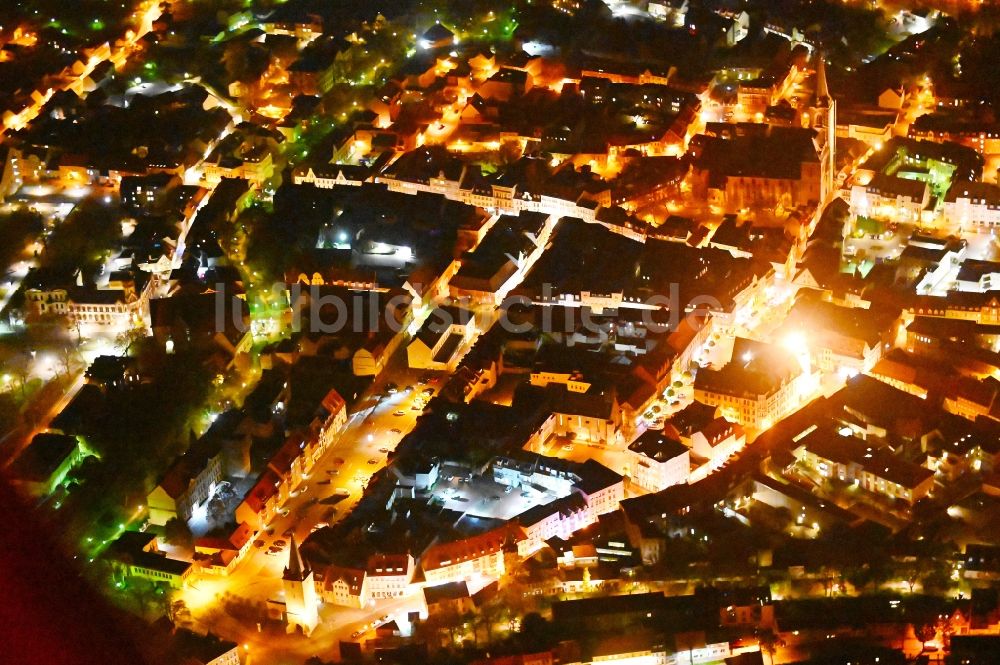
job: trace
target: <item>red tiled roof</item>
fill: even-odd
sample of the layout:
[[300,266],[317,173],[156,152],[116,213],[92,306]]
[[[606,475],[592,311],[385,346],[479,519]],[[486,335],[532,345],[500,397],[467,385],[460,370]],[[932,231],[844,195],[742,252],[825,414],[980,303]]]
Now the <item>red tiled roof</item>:
[[244,498],[244,502],[251,507],[254,511],[259,513],[264,507],[268,499],[277,494],[277,487],[280,482],[280,478],[272,469],[266,469],[257,482]]
[[285,475],[291,468],[292,463],[297,456],[298,457],[303,447],[303,440],[301,436],[293,435],[288,438],[284,444],[271,459],[268,464],[269,468],[279,475]]
[[409,564],[409,557],[405,554],[378,554],[370,557],[367,562],[366,571],[369,576],[379,576],[398,575],[407,571]]
[[352,595],[359,595],[365,576],[365,571],[357,569],[335,566],[330,566],[323,571],[323,588],[328,590],[339,580],[344,580],[347,584]]
[[708,441],[710,445],[715,446],[731,436],[739,437],[744,434],[742,427],[739,424],[730,422],[724,418],[720,417],[714,420],[702,429],[702,433]]
[[461,540],[431,546],[424,554],[422,558],[422,566],[424,570],[433,570],[457,563],[476,559],[482,556],[495,553],[501,550],[510,537],[516,542],[526,538],[522,529],[515,525],[506,525],[497,529]]

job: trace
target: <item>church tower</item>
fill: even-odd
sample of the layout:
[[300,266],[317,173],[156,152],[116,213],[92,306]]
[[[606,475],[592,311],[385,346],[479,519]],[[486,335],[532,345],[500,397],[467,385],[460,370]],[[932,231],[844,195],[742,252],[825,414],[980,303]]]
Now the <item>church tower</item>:
[[825,61],[822,51],[816,54],[817,61],[816,68],[815,103],[813,111],[813,127],[819,131],[821,178],[821,203],[825,204],[835,193],[836,164],[835,152],[837,119],[836,112],[836,102],[830,94],[827,81]]
[[297,626],[307,635],[311,633],[318,623],[318,603],[313,572],[310,566],[303,561],[295,537],[292,535],[289,550],[289,561],[283,575],[283,584],[285,596],[287,621],[290,632]]

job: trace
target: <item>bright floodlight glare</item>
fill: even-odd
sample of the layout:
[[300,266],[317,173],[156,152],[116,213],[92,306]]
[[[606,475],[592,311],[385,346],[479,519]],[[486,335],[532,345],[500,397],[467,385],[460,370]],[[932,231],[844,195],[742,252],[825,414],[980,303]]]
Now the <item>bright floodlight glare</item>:
[[802,355],[808,353],[808,344],[804,334],[798,330],[785,335],[782,341],[782,345],[791,352],[797,355]]

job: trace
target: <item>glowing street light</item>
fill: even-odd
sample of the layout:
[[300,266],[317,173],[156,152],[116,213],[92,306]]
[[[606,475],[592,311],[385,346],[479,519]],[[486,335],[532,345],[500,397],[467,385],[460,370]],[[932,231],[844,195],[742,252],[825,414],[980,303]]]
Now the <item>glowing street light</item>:
[[793,331],[786,334],[781,341],[781,345],[796,357],[802,367],[803,372],[808,374],[810,371],[810,355],[808,342],[804,333],[800,331]]

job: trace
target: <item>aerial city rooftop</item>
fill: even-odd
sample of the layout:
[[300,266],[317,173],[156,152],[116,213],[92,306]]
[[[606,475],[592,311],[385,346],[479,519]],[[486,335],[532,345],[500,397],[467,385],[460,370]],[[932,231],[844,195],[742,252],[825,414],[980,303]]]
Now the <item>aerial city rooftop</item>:
[[10,590],[0,611],[0,661],[20,664],[291,665],[337,663],[527,665],[997,664],[1000,660],[1000,246],[1000,9],[986,1],[734,0],[164,0],[29,0],[0,7],[0,487],[11,517],[0,539],[0,578]]

